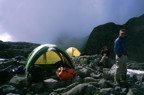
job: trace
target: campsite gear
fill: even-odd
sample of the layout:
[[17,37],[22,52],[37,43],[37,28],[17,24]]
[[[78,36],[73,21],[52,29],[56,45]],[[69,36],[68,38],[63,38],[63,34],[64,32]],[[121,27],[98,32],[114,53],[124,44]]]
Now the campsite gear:
[[56,72],[57,76],[62,80],[68,80],[73,79],[76,75],[77,73],[75,69],[68,68],[64,67],[59,67]]
[[73,47],[69,47],[66,51],[67,52],[69,56],[74,57],[80,56],[81,53],[80,52],[77,48]]
[[55,45],[49,44],[44,44],[42,45],[41,45],[34,49],[30,54],[28,58],[28,59],[25,69],[26,67],[26,71],[28,71],[29,68],[34,65],[40,65],[47,68],[48,70],[52,69],[50,70],[57,69],[59,67],[64,65],[64,67],[67,67],[74,68],[71,58],[68,56],[66,52],[59,48]]
[[[53,74],[55,74],[56,70],[60,67],[65,67],[74,68],[74,66],[71,59],[66,52],[59,48],[55,45],[49,44],[45,44],[41,45],[35,48],[30,54],[28,58],[28,59],[27,63],[25,67],[27,75],[27,77],[30,81],[34,81],[32,80],[37,77],[42,77],[39,81],[43,80],[49,77]],[[37,66],[39,67],[41,68],[37,68]]]

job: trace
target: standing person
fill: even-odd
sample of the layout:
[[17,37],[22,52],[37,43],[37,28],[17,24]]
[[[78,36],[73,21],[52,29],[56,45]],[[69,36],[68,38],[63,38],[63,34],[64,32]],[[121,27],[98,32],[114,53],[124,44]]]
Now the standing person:
[[105,46],[104,46],[101,52],[102,57],[100,61],[100,65],[101,63],[104,67],[106,64],[106,60],[108,60],[109,56],[109,51],[107,47]]
[[125,34],[126,30],[125,29],[121,29],[119,32],[119,35],[116,39],[114,43],[114,51],[116,55],[116,71],[114,76],[114,80],[116,84],[122,80],[126,80],[127,69],[126,65],[127,61],[127,50],[125,38]]

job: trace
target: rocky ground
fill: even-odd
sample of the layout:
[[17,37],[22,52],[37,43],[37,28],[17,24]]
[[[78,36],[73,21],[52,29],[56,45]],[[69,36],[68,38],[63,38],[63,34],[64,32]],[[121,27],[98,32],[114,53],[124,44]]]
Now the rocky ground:
[[[111,68],[109,68],[113,65],[114,61],[109,62],[112,64],[109,64],[103,67],[104,66],[98,66],[98,62],[100,59],[99,55],[93,55],[89,56],[85,55],[85,56],[76,57],[72,59],[74,63],[75,67],[77,71],[77,76],[71,80],[59,80],[56,78],[49,78],[41,82],[34,83],[28,87],[27,83],[28,84],[25,72],[23,72],[23,66],[25,65],[18,63],[20,62],[12,61],[7,61],[1,62],[0,69],[1,69],[0,78],[1,85],[0,86],[0,95],[144,95],[144,75],[139,75],[133,74],[127,75],[127,81],[124,82],[124,81],[119,84],[120,85],[115,85],[113,81],[113,72],[114,70]],[[136,62],[130,62],[127,64],[129,69],[130,68],[134,68],[133,69],[144,66],[144,63],[137,64],[139,63],[133,64]],[[5,68],[9,71],[7,72],[2,72],[3,67],[8,67],[9,65],[11,69]],[[17,66],[17,69],[12,69]],[[143,70],[143,67],[139,69]],[[24,63],[26,62],[21,62]]]

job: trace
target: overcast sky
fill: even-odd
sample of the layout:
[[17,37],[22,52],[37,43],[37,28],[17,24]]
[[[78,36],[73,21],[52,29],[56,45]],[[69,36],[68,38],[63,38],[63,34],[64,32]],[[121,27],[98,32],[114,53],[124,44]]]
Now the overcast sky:
[[109,22],[113,22],[117,24],[122,24],[126,23],[128,19],[135,17],[137,17],[143,14],[144,14],[144,0],[0,0],[0,40],[7,41],[22,41],[38,43],[53,43],[58,37],[63,36],[61,37],[68,36],[65,38],[72,37],[84,37],[89,35],[93,29],[95,27],[99,25],[104,24]]

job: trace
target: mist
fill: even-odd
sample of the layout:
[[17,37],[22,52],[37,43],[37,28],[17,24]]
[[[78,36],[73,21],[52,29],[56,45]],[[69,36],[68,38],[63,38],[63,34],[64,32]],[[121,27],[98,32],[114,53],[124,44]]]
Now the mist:
[[[79,40],[80,43],[84,43],[83,42],[82,38],[88,37],[91,32],[92,32],[93,28],[99,25],[104,24],[109,22],[113,22],[117,24],[123,24],[127,22],[130,18],[138,16],[144,14],[144,1],[142,0],[0,0],[0,37],[3,41],[6,36],[2,34],[7,34],[8,38],[4,40],[6,41],[21,41],[39,43],[43,44],[46,43],[54,43],[60,44],[60,43],[64,44],[66,42],[70,44],[75,43],[73,39],[77,39],[75,41]],[[59,39],[61,39],[61,43],[60,41]]]

